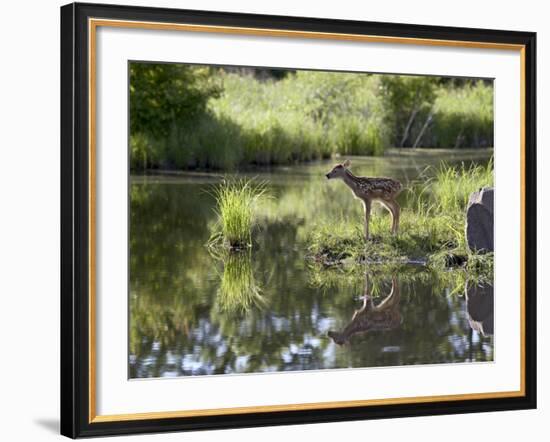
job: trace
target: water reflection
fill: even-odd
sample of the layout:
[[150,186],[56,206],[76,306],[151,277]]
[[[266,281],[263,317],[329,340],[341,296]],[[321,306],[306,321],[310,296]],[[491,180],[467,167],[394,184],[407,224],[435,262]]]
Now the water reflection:
[[365,275],[365,285],[363,295],[363,302],[362,307],[355,311],[350,322],[340,331],[329,331],[328,336],[337,344],[342,345],[348,342],[353,335],[359,333],[364,333],[372,331],[383,331],[392,330],[400,326],[401,322],[401,316],[399,308],[400,296],[400,290],[396,275],[393,275],[391,289],[388,295],[376,305],[369,289],[369,276],[367,272]]
[[219,255],[215,255],[216,258],[221,260],[223,264],[223,271],[220,276],[220,284],[216,300],[219,310],[229,314],[243,314],[247,312],[252,308],[266,308],[267,302],[261,293],[262,291],[254,275],[252,267],[252,255],[250,249],[241,251],[226,251]]
[[[467,296],[450,295],[457,287],[451,278],[441,278],[421,270],[411,275],[400,272],[394,282],[391,274],[370,277],[366,288],[364,274],[350,277],[324,272],[322,285],[313,283],[314,274],[309,267],[304,233],[321,217],[355,216],[358,206],[350,195],[337,193],[321,179],[326,163],[286,169],[260,177],[270,181],[271,198],[263,213],[261,229],[255,235],[253,250],[229,256],[213,257],[205,246],[210,235],[209,224],[215,222],[214,201],[209,191],[220,178],[214,175],[186,175],[176,178],[136,178],[131,183],[129,305],[130,309],[129,378],[185,376],[437,363],[493,360],[493,336],[488,317],[476,310],[479,299],[471,286]],[[373,161],[358,162],[361,173],[367,175],[390,175],[405,181],[420,174],[426,163],[397,160]],[[339,345],[327,334],[330,330],[343,333],[354,320],[358,331],[346,335],[346,345]],[[470,320],[480,322],[482,327],[471,329]],[[367,290],[371,293],[367,303],[360,297]],[[358,332],[368,323],[369,333]]]
[[465,286],[466,306],[470,325],[472,329],[484,336],[488,336],[494,334],[494,293],[493,286],[489,284],[477,284],[470,282]]

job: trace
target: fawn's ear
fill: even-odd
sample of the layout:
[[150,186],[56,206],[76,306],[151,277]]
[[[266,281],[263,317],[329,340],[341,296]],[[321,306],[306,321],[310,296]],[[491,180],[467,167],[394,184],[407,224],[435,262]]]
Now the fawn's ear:
[[348,159],[346,159],[342,164],[344,168],[349,168],[351,165],[351,161]]

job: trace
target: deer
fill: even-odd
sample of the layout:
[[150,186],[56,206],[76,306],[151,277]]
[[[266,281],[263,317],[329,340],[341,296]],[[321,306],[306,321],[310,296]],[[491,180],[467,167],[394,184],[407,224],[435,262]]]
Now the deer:
[[343,164],[338,164],[329,172],[325,175],[327,179],[341,179],[351,190],[355,197],[363,202],[365,217],[365,232],[366,240],[369,241],[369,225],[372,203],[375,201],[380,203],[390,212],[392,219],[392,224],[391,231],[393,235],[397,234],[399,226],[400,210],[400,206],[396,200],[403,188],[402,184],[397,180],[385,177],[362,177],[354,175],[350,169],[351,163],[348,158]]
[[330,331],[327,334],[337,345],[343,345],[347,343],[353,334],[360,333],[365,333],[371,331],[376,331],[391,330],[397,328],[401,323],[401,315],[399,310],[400,296],[400,291],[396,275],[392,276],[392,285],[390,293],[376,306],[370,294],[368,282],[368,275],[366,275],[363,302],[362,307],[355,311],[350,322],[340,332]]

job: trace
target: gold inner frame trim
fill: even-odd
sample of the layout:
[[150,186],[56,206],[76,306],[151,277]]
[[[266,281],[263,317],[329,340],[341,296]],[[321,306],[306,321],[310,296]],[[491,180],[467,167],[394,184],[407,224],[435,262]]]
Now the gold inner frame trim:
[[[252,412],[274,412],[289,411],[312,410],[319,410],[331,408],[356,407],[395,404],[416,404],[429,402],[454,401],[472,399],[473,394],[459,394],[457,395],[447,395],[419,397],[379,399],[329,402],[292,404],[248,407],[242,407],[215,409],[207,409],[166,412],[153,412],[96,416],[91,422],[101,422],[124,421],[151,419],[186,417],[215,416],[216,415],[233,415],[244,414]],[[517,397],[522,396],[521,391],[513,391],[509,392],[482,393],[474,395],[476,399],[487,399]]]
[[466,41],[419,38],[338,33],[306,31],[299,31],[276,29],[254,28],[189,24],[136,21],[130,21],[107,19],[90,19],[90,24],[93,28],[97,26],[154,30],[173,31],[202,32],[210,33],[263,36],[337,40],[342,41],[356,41],[360,42],[408,44],[430,46],[494,49],[505,50],[521,50],[524,45],[501,43]]
[[[89,172],[89,360],[89,423],[108,422],[191,417],[306,410],[318,410],[331,408],[360,407],[382,405],[409,404],[433,402],[509,398],[525,396],[525,241],[525,128],[526,124],[525,117],[525,46],[520,44],[432,39],[302,31],[188,24],[98,19],[88,19],[89,53],[88,59],[89,67]],[[520,179],[521,207],[520,247],[520,389],[516,391],[459,394],[326,402],[205,409],[102,415],[96,415],[96,218],[96,31],[99,26],[108,27],[171,31],[178,31],[274,37],[317,39],[393,44],[400,44],[518,51],[520,55]]]

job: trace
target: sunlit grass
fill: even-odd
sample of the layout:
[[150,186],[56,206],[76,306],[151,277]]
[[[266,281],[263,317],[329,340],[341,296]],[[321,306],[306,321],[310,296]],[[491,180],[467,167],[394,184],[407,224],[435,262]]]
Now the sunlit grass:
[[225,180],[219,185],[215,187],[213,191],[216,201],[216,211],[218,218],[208,244],[212,246],[222,243],[234,249],[249,248],[252,244],[252,231],[255,224],[255,210],[260,199],[266,195],[266,186],[265,182],[258,182],[248,179],[239,179],[235,180]]
[[[391,146],[398,130],[392,123],[392,116],[400,109],[394,109],[387,103],[381,87],[382,76],[358,73],[297,71],[277,80],[258,80],[253,76],[219,71],[215,77],[223,86],[223,93],[210,98],[204,111],[188,121],[175,121],[162,138],[133,132],[130,138],[131,155],[130,160],[132,170],[146,170],[150,168],[204,169],[233,170],[244,167],[289,164],[340,155],[383,155],[386,149]],[[411,140],[416,138],[427,120],[426,112],[433,116],[423,133],[419,146],[445,148],[490,147],[493,137],[493,86],[480,82],[462,87],[439,86],[429,110],[417,115],[411,127]],[[408,121],[409,115],[405,114],[399,117]]]
[[435,177],[427,182],[422,193],[424,197],[429,197],[431,200],[441,212],[458,211],[462,211],[466,209],[469,197],[471,193],[479,190],[484,187],[493,186],[493,158],[485,165],[473,164],[468,167],[463,164],[459,167],[453,167],[443,164],[436,172]]
[[365,241],[364,222],[357,220],[343,219],[339,222],[322,223],[315,228],[309,237],[309,249],[314,256],[325,255],[329,260],[338,261],[347,258],[374,263],[389,262],[404,263],[421,260],[426,260],[428,256],[444,248],[449,249],[455,246],[455,233],[452,228],[453,219],[446,216],[435,217],[409,209],[403,209],[401,216],[400,231],[398,235],[392,235],[389,217],[382,213],[371,216],[369,241]]
[[494,119],[493,100],[493,86],[486,85],[481,80],[473,84],[460,88],[450,87],[440,88],[433,109],[435,113],[434,122],[430,129],[430,133],[426,138],[437,139],[440,146],[451,148],[478,145],[479,141],[483,139],[490,141],[493,137],[493,123]]
[[230,74],[224,75],[224,95],[209,102],[209,108],[218,119],[231,119],[240,129],[239,146],[234,146],[240,154],[242,163],[264,165],[289,163],[329,157],[334,153],[372,155],[382,154],[387,143],[386,132],[381,130],[383,108],[377,96],[378,80],[372,76],[341,73],[299,71],[279,81],[258,81],[249,76]]

